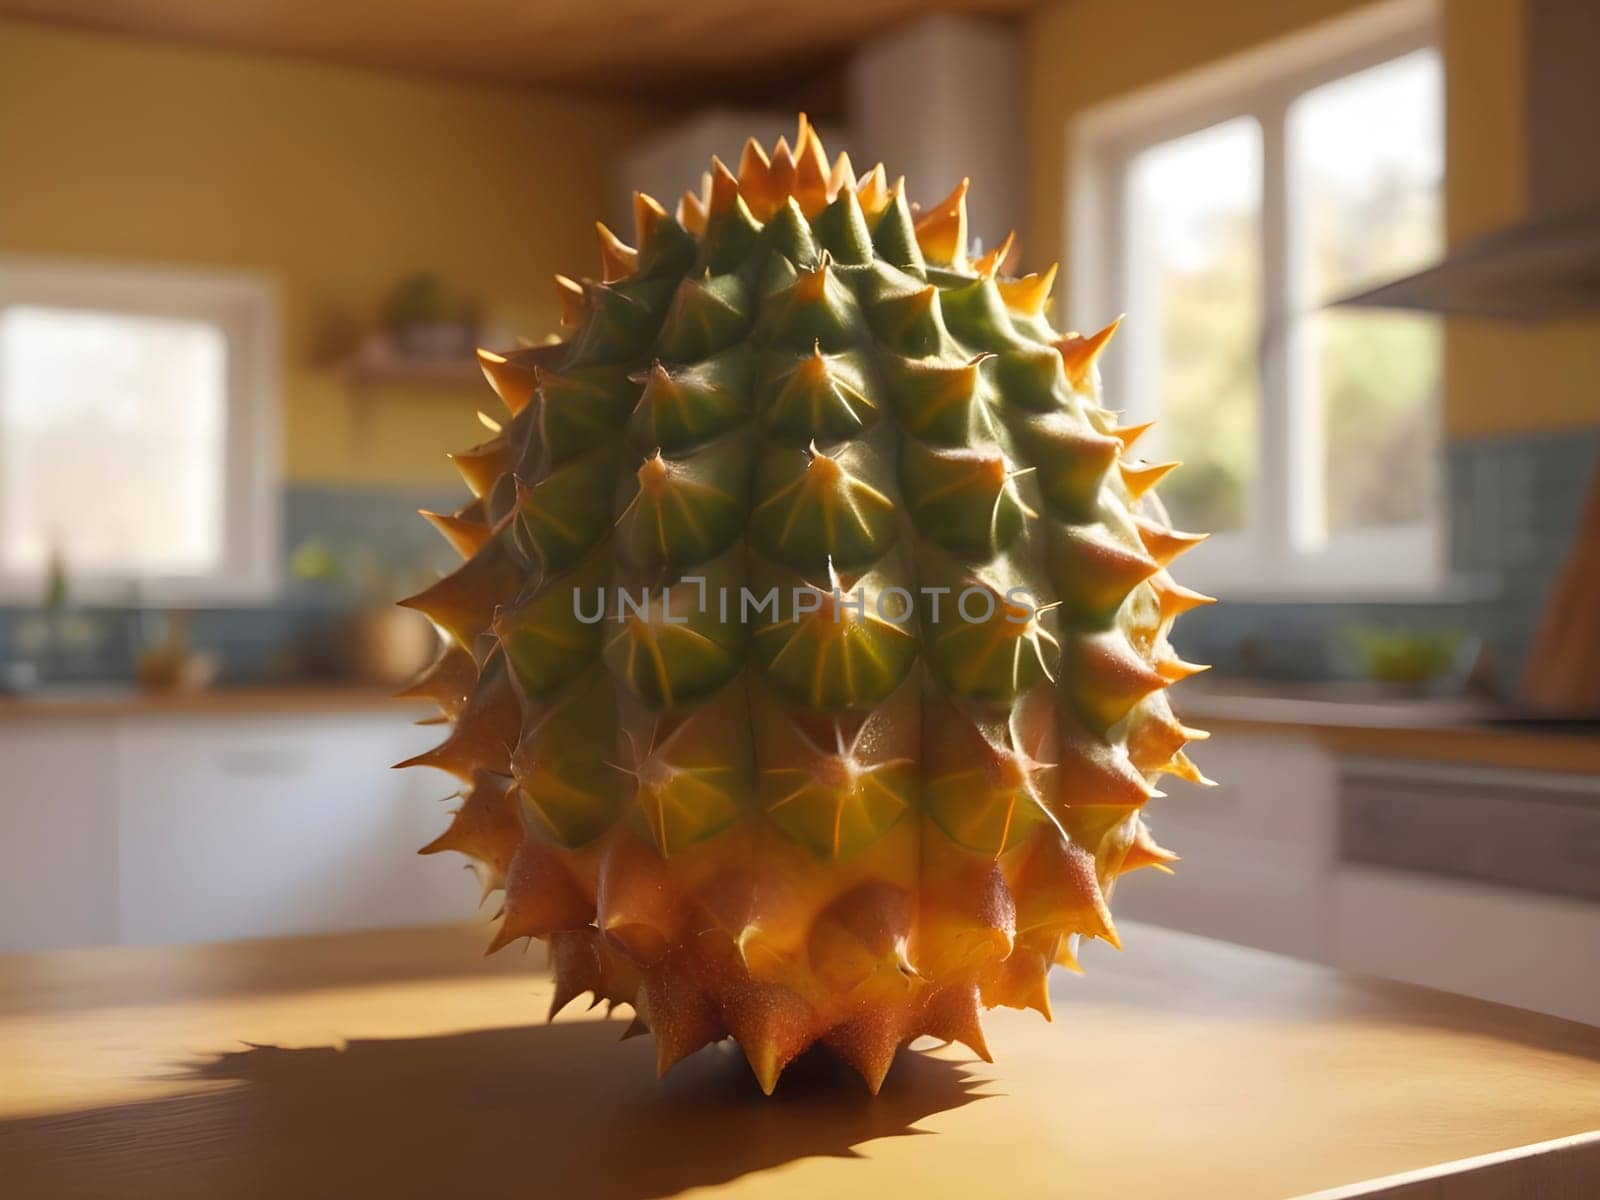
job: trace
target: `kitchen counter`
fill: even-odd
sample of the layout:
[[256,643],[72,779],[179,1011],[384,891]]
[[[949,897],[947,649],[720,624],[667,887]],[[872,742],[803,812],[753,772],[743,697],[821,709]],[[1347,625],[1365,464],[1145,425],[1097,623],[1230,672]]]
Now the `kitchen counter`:
[[1175,689],[1172,705],[1186,723],[1220,733],[1232,729],[1310,734],[1341,754],[1439,761],[1478,766],[1600,773],[1600,726],[1595,723],[1541,723],[1505,720],[1503,710],[1472,699],[1386,699],[1333,685],[1298,685],[1224,680],[1213,682],[1203,677]]
[[875,1100],[848,1071],[819,1055],[800,1061],[764,1099],[731,1044],[696,1054],[657,1084],[650,1038],[617,1042],[627,1020],[574,1008],[550,1026],[539,1022],[550,995],[539,952],[480,958],[486,930],[452,927],[282,941],[56,952],[0,958],[0,1144],[8,1187],[22,1195],[151,1197],[525,1194],[641,1200],[680,1193],[776,1197],[1101,1197],[1322,1195],[1451,1198],[1583,1194],[1600,1165],[1600,1030],[1482,1002],[1344,973],[1127,922],[1124,955],[1090,947],[1084,979],[1056,973],[1054,1025],[1032,1013],[996,1012],[987,1020],[993,1067],[956,1048],[901,1055]]
[[16,695],[0,695],[0,721],[34,719],[100,719],[172,715],[237,716],[350,712],[378,709],[421,709],[429,707],[417,701],[398,701],[389,690],[352,683],[291,684],[225,687],[183,692],[143,691],[135,687],[63,687]]

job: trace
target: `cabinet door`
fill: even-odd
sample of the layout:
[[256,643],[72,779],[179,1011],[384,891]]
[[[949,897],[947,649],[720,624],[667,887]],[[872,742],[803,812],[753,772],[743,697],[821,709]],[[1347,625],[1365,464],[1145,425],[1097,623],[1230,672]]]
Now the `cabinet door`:
[[311,718],[195,718],[129,721],[122,732],[119,759],[121,909],[123,941],[164,942],[301,934],[420,923],[469,916],[476,893],[468,878],[443,861],[418,858],[416,851],[442,824],[441,798],[455,785],[437,771],[392,772],[389,765],[427,746],[438,732],[411,728],[404,711]]
[[110,725],[99,721],[57,720],[49,721],[15,720],[0,727],[0,952],[49,949],[104,944],[116,941],[116,823]]
[[1199,765],[1220,784],[1206,789],[1164,777],[1159,787],[1169,795],[1150,802],[1145,814],[1156,840],[1181,856],[1172,878],[1146,869],[1119,880],[1112,907],[1116,915],[1308,959],[1324,960],[1329,954],[1328,893],[1334,854],[1332,832],[1333,784],[1332,759],[1315,740],[1284,736],[1255,737],[1232,730],[1226,737],[1194,747]]

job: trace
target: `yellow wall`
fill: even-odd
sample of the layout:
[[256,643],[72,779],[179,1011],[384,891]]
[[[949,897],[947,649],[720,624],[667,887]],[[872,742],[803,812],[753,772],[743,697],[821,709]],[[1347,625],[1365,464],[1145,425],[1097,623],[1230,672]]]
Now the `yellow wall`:
[[338,374],[323,366],[370,322],[391,282],[409,269],[432,268],[475,293],[531,336],[546,333],[557,319],[551,274],[594,271],[593,219],[607,206],[613,156],[647,126],[635,106],[51,31],[0,20],[0,250],[244,268],[271,273],[281,288],[284,346],[285,468],[291,479],[434,483],[456,478],[441,453],[481,438],[474,411],[494,403],[486,389],[380,390],[358,402]]
[[[1217,0],[1203,4],[1164,0],[1061,0],[1034,12],[1028,27],[1028,97],[1031,186],[1029,197],[1030,258],[1047,262],[1056,257],[1070,271],[1063,234],[1070,168],[1066,154],[1067,124],[1081,111],[1114,96],[1157,82],[1360,7],[1362,0]],[[1512,222],[1526,211],[1525,139],[1523,135],[1523,16],[1521,0],[1441,0],[1441,33],[1447,73],[1447,229],[1452,241]],[[1445,431],[1457,437],[1572,426],[1600,422],[1600,338],[1590,322],[1516,328],[1496,323],[1453,321],[1447,325]]]

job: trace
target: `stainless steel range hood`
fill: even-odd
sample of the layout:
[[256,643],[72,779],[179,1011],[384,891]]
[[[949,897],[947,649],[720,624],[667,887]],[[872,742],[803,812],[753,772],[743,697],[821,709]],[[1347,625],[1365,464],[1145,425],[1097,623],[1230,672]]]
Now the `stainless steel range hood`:
[[1600,3],[1595,0],[1527,0],[1526,139],[1529,167],[1530,218],[1525,222],[1453,248],[1442,261],[1415,274],[1333,302],[1337,305],[1408,309],[1460,316],[1535,319],[1600,311]]

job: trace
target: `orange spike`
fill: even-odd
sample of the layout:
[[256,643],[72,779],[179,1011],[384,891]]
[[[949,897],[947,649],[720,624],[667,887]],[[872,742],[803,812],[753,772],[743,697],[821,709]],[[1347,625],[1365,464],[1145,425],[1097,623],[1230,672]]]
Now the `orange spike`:
[[[993,277],[1011,253],[1015,244],[1016,234],[1012,230],[1001,243],[977,260],[971,269],[981,278],[987,279]],[[1006,285],[1003,281],[1000,286],[1004,297]]]
[[723,1019],[739,1043],[763,1091],[770,1096],[782,1071],[815,1037],[817,1018],[810,1006],[791,990],[780,985],[750,982],[728,989],[732,993],[724,995]]
[[547,1019],[553,1020],[567,1005],[585,993],[594,992],[598,995],[601,986],[601,972],[591,931],[563,931],[552,935],[549,941],[551,973],[555,982]]
[[869,221],[882,214],[892,203],[893,195],[882,163],[878,163],[872,169],[857,180],[856,187],[858,201]]
[[835,161],[829,175],[828,190],[830,197],[836,197],[842,190],[854,188],[856,178],[851,161],[847,152],[841,152]]
[[1153,428],[1156,422],[1151,421],[1138,424],[1118,427],[1113,425],[1107,431],[1111,436],[1115,436],[1122,442],[1125,449],[1130,449],[1149,429]]
[[1124,317],[1120,314],[1116,319],[1096,333],[1086,336],[1076,333],[1069,333],[1055,344],[1062,357],[1068,379],[1075,390],[1087,392],[1092,390],[1094,365],[1097,358],[1119,327]]
[[828,188],[829,166],[822,144],[804,114],[800,115],[800,129],[796,142],[796,170],[793,194],[807,218],[813,218],[826,207],[830,199]]
[[1157,659],[1153,665],[1158,673],[1170,683],[1176,683],[1211,669],[1209,664],[1199,664],[1186,661],[1176,657]]
[[423,509],[418,513],[441,533],[462,558],[472,558],[489,538],[491,531],[487,525],[448,514],[443,514]]
[[668,214],[659,202],[647,194],[636,190],[633,194],[633,207],[636,235],[636,241],[641,248],[647,247],[652,239],[661,221],[667,219]]
[[1136,500],[1144,495],[1181,464],[1175,461],[1160,463],[1142,463],[1135,465],[1124,462],[1119,464],[1120,475],[1132,498]]
[[636,961],[651,962],[659,960],[678,937],[683,916],[681,902],[672,886],[664,860],[654,849],[632,835],[623,835],[607,847],[599,872],[598,924],[608,939],[623,947]]
[[477,682],[478,676],[477,664],[470,654],[456,646],[446,646],[432,664],[427,667],[408,685],[396,694],[396,698],[428,700],[437,706],[441,715],[439,721],[454,721],[466,705]]
[[708,215],[706,207],[700,196],[690,190],[685,190],[680,198],[677,208],[677,220],[687,230],[698,237],[705,233]]
[[698,1050],[725,1037],[726,1032],[712,1000],[697,981],[687,972],[668,962],[660,969],[647,974],[637,1002],[641,1017],[656,1038],[658,1076],[663,1076],[679,1061]]
[[791,193],[794,179],[794,166],[786,141],[780,138],[777,148],[771,158],[753,138],[747,142],[739,164],[738,193],[758,221],[768,221]]
[[1119,875],[1145,868],[1152,868],[1166,874],[1173,874],[1170,864],[1179,861],[1179,856],[1156,843],[1141,820],[1137,827],[1134,839],[1122,862]]
[[557,853],[535,837],[527,837],[518,847],[505,876],[505,910],[502,922],[486,953],[491,954],[513,941],[530,937],[546,937],[557,931],[582,929],[594,918],[594,906],[586,899]]
[[998,286],[1002,300],[1009,311],[1021,315],[1035,317],[1042,315],[1051,294],[1058,269],[1057,265],[1053,264],[1044,273],[1027,275],[1015,280],[999,280]]
[[967,237],[967,221],[965,199],[971,181],[964,177],[954,190],[941,202],[920,216],[915,223],[915,233],[922,252],[931,263],[959,268],[965,261]]
[[453,453],[448,455],[475,497],[484,497],[497,480],[511,465],[510,451],[502,435],[465,451]]
[[522,837],[520,820],[509,781],[489,772],[480,770],[472,774],[470,786],[461,794],[463,802],[453,815],[447,830],[417,852],[426,855],[449,851],[460,853],[473,860],[483,882],[485,895],[502,884],[513,861]]
[[638,252],[624,243],[602,222],[596,222],[595,227],[600,240],[603,282],[610,283],[627,277],[637,269]]
[[478,362],[485,377],[513,416],[522,411],[531,399],[537,385],[537,372],[532,366],[523,364],[487,349],[479,348],[476,352]]
[[975,984],[945,990],[929,998],[923,1014],[923,1033],[946,1042],[957,1042],[965,1046],[984,1062],[993,1062],[981,1024],[982,1003]]
[[1178,531],[1143,518],[1135,518],[1135,526],[1147,552],[1162,566],[1166,566],[1178,557],[1206,540],[1210,534],[1196,534]]
[[[707,207],[708,217],[714,217],[731,210],[739,197],[739,179],[718,157],[712,156],[711,163],[709,198]],[[761,151],[758,145],[755,151]]]
[[584,308],[584,293],[581,284],[566,275],[558,274],[555,277],[561,311],[561,325],[566,328],[573,328],[582,323]]
[[872,1095],[877,1095],[895,1057],[899,1046],[905,1039],[899,1023],[889,1012],[879,1010],[836,1026],[822,1040],[835,1054],[859,1073]]
[[995,976],[984,983],[984,999],[987,1004],[1022,1009],[1035,1009],[1048,1021],[1053,1021],[1047,979],[1051,959],[1035,949],[1019,945],[1013,953],[999,968]]
[[1216,782],[1205,775],[1183,750],[1175,753],[1170,761],[1158,769],[1188,782],[1207,787],[1217,787]]
[[1216,602],[1216,598],[1180,585],[1167,576],[1163,576],[1151,582],[1159,603],[1160,615],[1163,621],[1171,620],[1185,612]]
[[741,184],[748,180],[765,180],[770,170],[770,158],[757,139],[750,137],[746,142],[742,151],[738,171],[738,179]]

